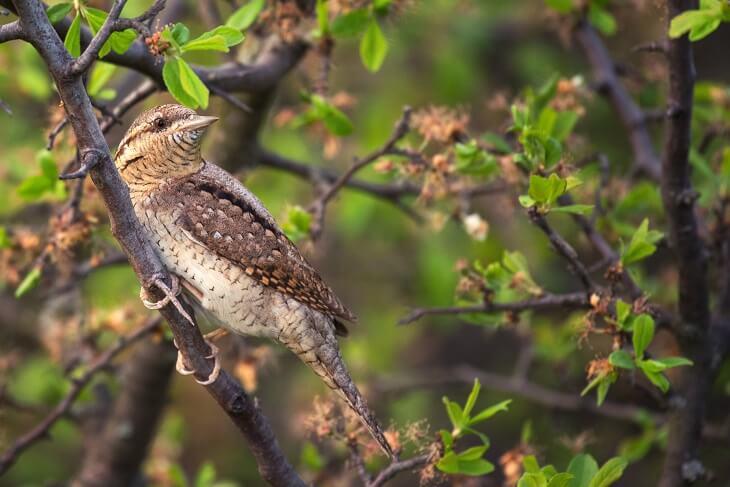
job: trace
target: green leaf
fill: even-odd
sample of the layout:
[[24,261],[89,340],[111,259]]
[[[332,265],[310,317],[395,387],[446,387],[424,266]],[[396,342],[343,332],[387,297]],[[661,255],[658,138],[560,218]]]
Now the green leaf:
[[443,444],[446,451],[451,450],[453,447],[453,437],[451,433],[447,430],[441,429],[439,432]]
[[190,38],[190,29],[184,24],[179,22],[173,25],[173,28],[169,31],[175,41],[180,45],[184,44],[188,42]]
[[539,473],[540,471],[539,463],[537,461],[534,455],[526,455],[523,459],[522,463],[526,472],[531,473]]
[[196,108],[199,106],[204,109],[207,108],[209,100],[209,93],[208,89],[189,65],[183,60],[178,58],[178,64],[180,83],[182,87],[188,95],[196,101],[196,106],[190,108]]
[[560,212],[573,214],[584,215],[588,215],[592,212],[594,207],[593,205],[577,204],[567,205],[550,208],[552,212]]
[[317,0],[316,7],[315,7],[319,30],[319,35],[324,36],[329,34],[329,6],[327,0]]
[[647,379],[664,393],[668,391],[670,387],[670,384],[667,378],[660,372],[652,370],[653,369],[649,366],[652,365],[645,362],[640,362],[639,365]]
[[630,315],[632,309],[631,305],[620,299],[616,300],[616,319],[618,324],[620,328],[625,329],[626,322]]
[[88,94],[93,97],[97,96],[99,94],[103,87],[109,80],[116,70],[116,66],[112,64],[99,61],[95,63],[88,80],[87,89]]
[[[98,56],[101,58],[107,55],[112,49],[119,54],[123,54],[129,48],[136,38],[136,32],[132,29],[127,29],[123,31],[112,33],[100,50]],[[102,10],[90,7],[82,7],[81,12],[87,21],[93,34],[96,35],[103,25],[109,15]]]
[[330,27],[331,34],[336,37],[355,37],[363,33],[368,26],[369,23],[373,21],[372,16],[369,10],[365,8],[359,8],[351,11],[334,19]]
[[551,132],[552,137],[561,142],[565,141],[572,132],[579,118],[577,113],[572,111],[565,111],[557,113]]
[[568,487],[571,481],[575,477],[570,473],[565,472],[563,473],[558,473],[551,477],[548,483],[548,487]]
[[654,359],[654,361],[660,363],[666,368],[672,368],[680,366],[692,366],[694,365],[692,361],[684,357],[666,357],[664,358]]
[[448,474],[455,474],[459,473],[459,463],[457,455],[454,451],[450,451],[445,453],[437,463],[436,467],[441,471]]
[[530,176],[528,194],[535,202],[548,206],[556,202],[558,198],[564,194],[567,190],[567,180],[560,178],[557,174],[553,173],[547,178],[534,174]]
[[180,65],[184,62],[178,57],[167,57],[163,69],[163,80],[170,94],[181,104],[191,108],[197,108],[199,104],[196,99],[189,95],[183,86],[180,77]]
[[77,13],[72,22],[66,34],[64,41],[64,45],[65,47],[73,57],[79,57],[81,49],[80,39],[81,17],[79,13]]
[[465,461],[469,461],[478,459],[482,457],[489,447],[486,446],[475,446],[461,452],[457,455],[460,461],[464,460]]
[[300,206],[291,206],[287,208],[286,215],[282,224],[282,229],[291,240],[295,242],[301,241],[309,236],[311,225],[312,215]]
[[598,471],[588,485],[588,487],[608,487],[621,477],[628,463],[624,458],[616,457],[607,461]]
[[488,461],[480,458],[480,459],[464,461],[459,459],[458,462],[459,473],[470,476],[480,476],[488,474],[494,471],[494,465]]
[[183,53],[195,51],[209,51],[228,52],[229,50],[225,39],[221,36],[216,35],[203,38],[201,37],[191,41],[181,46],[180,52]]
[[622,250],[621,262],[626,265],[639,261],[653,254],[656,250],[656,245],[653,245],[662,238],[662,233],[654,231],[649,231],[648,226],[648,219],[644,219],[633,235],[629,245]]
[[478,176],[489,176],[495,173],[499,168],[498,163],[495,157],[480,148],[476,140],[471,140],[466,143],[457,143],[454,148],[456,156],[455,169],[462,174],[468,174]]
[[41,267],[34,267],[23,279],[19,285],[16,289],[14,294],[16,298],[20,298],[28,292],[37,286],[40,281],[42,274]]
[[475,378],[474,381],[473,387],[468,397],[463,410],[463,416],[467,418],[470,414],[475,404],[479,394],[480,389],[480,385],[479,380]]
[[631,370],[635,368],[634,361],[630,354],[623,350],[616,350],[611,353],[609,357],[609,363],[617,367]]
[[[211,50],[227,52],[228,48],[236,45],[243,41],[244,35],[239,31],[233,28],[226,26],[219,26],[201,35],[198,38],[181,45],[181,52],[199,50]],[[223,46],[221,46],[220,39],[223,38]]]
[[71,10],[73,6],[71,2],[64,2],[49,7],[46,11],[46,13],[51,24],[55,24],[64,18]]
[[617,26],[616,21],[613,15],[605,9],[593,1],[590,5],[588,13],[588,20],[594,27],[606,35],[613,35],[616,31]]
[[566,471],[574,476],[568,485],[570,487],[589,487],[591,479],[595,476],[598,471],[598,464],[592,456],[588,454],[578,454],[570,462]]
[[58,177],[58,169],[54,160],[53,155],[49,150],[43,149],[36,154],[36,159],[40,166],[43,174],[49,181],[52,185]]
[[445,396],[442,399],[445,406],[447,413],[452,424],[454,429],[454,436],[458,437],[461,433],[465,424],[463,412],[461,407],[457,402],[451,401]]
[[363,36],[360,43],[360,57],[365,67],[372,72],[377,72],[382,65],[386,57],[388,50],[388,42],[381,30],[377,21],[373,18]]
[[194,483],[194,487],[213,487],[216,477],[216,471],[214,466],[211,461],[206,461],[200,468],[197,473]]
[[635,319],[633,323],[633,332],[632,339],[636,358],[642,358],[646,349],[652,341],[654,336],[655,326],[653,318],[647,314],[642,314]]
[[331,133],[338,136],[343,136],[348,135],[353,132],[353,127],[352,123],[346,115],[320,95],[313,95],[309,98],[312,105],[312,109],[309,115],[315,120],[320,120]]
[[226,22],[226,26],[231,27],[240,31],[248,29],[256,20],[259,14],[265,6],[266,0],[251,0],[250,2],[242,6],[231,15]]
[[482,139],[493,147],[497,151],[505,153],[511,153],[512,149],[509,143],[501,136],[492,132],[488,132],[482,135]]
[[545,475],[532,473],[527,472],[529,473],[524,473],[518,482],[517,487],[547,487],[547,481],[544,476]]
[[22,181],[17,190],[18,195],[23,199],[32,201],[38,199],[53,188],[45,176],[37,175],[39,176],[31,176]]
[[468,424],[470,426],[486,420],[490,418],[499,412],[504,411],[508,411],[508,407],[512,400],[508,399],[485,409],[473,417],[469,419]]
[[[123,31],[112,33],[107,43],[113,51],[119,54],[124,54],[129,49],[136,39],[137,35],[133,29],[127,29]],[[101,53],[99,57],[103,57]]]
[[536,205],[537,203],[533,198],[528,195],[519,195],[518,200],[521,205],[522,206],[526,208],[530,208]]

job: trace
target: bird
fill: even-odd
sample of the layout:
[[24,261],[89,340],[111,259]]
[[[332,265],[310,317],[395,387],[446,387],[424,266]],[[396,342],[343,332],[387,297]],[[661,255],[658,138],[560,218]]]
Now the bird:
[[[202,157],[201,144],[204,132],[219,118],[200,115],[190,108],[175,104],[166,104],[145,111],[136,118],[120,142],[114,157],[116,167],[128,188],[133,207],[145,235],[168,270],[180,283],[182,290],[196,311],[200,311],[220,329],[243,335],[269,338],[285,346],[304,362],[333,390],[339,395],[360,420],[388,457],[393,458],[394,453],[383,431],[351,377],[340,352],[337,337],[348,334],[343,321],[355,322],[357,318],[341,301],[285,234],[259,199],[232,175]],[[178,360],[178,371],[188,373],[184,368]],[[216,358],[215,374],[220,369]],[[205,383],[215,381],[213,375]]]

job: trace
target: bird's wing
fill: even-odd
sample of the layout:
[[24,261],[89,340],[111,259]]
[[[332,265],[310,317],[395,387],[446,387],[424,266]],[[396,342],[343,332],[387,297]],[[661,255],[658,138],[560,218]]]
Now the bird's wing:
[[[332,317],[355,321],[356,317],[349,311],[278,226],[263,204],[237,180],[225,171],[208,162],[201,171],[180,181],[170,189],[176,202],[182,202],[184,207],[178,222],[186,232],[199,242],[219,255],[240,265],[248,275],[263,285],[272,288]],[[337,323],[339,332],[343,332],[341,323]]]

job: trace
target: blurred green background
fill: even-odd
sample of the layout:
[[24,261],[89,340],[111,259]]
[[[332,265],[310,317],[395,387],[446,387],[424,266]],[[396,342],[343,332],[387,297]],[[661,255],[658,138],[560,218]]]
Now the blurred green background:
[[[524,316],[518,325],[472,324],[453,316],[429,318],[403,327],[396,323],[411,307],[453,305],[457,259],[497,261],[505,248],[526,254],[534,279],[554,293],[578,289],[577,284],[548,246],[542,234],[530,224],[512,192],[476,198],[471,209],[487,219],[490,229],[486,241],[472,240],[459,222],[450,218],[440,231],[427,223],[441,212],[448,216],[449,206],[421,208],[427,220],[417,224],[390,203],[347,189],[329,207],[324,236],[314,245],[302,244],[311,261],[360,319],[342,345],[349,368],[383,421],[402,426],[425,418],[432,432],[449,425],[440,397],[463,401],[471,385],[448,374],[462,364],[508,377],[531,330],[534,355],[530,376],[536,382],[576,396],[585,385],[584,365],[611,346],[594,338],[581,348],[576,331],[582,316],[559,311]],[[581,75],[589,85],[591,73],[581,52],[560,39],[560,24],[541,1],[459,0],[404,1],[399,13],[383,25],[391,49],[380,73],[367,73],[358,58],[356,40],[337,43],[329,89],[354,96],[355,104],[345,109],[356,127],[334,156],[326,159],[320,134],[273,123],[281,110],[296,109],[317,67],[313,53],[281,84],[260,138],[266,148],[295,160],[343,171],[355,157],[369,153],[387,139],[405,104],[418,109],[433,105],[457,107],[470,115],[470,132],[505,132],[510,114],[495,104],[500,95],[509,101],[527,86],[538,86],[555,73],[566,79]],[[0,223],[9,228],[19,228],[43,241],[50,208],[62,201],[62,191],[48,193],[39,201],[28,202],[16,190],[24,179],[39,172],[36,156],[58,116],[57,98],[40,59],[30,46],[15,42],[0,46],[0,98],[12,107],[13,116],[0,112]],[[159,485],[175,485],[175,469],[180,468],[192,479],[208,461],[214,465],[218,477],[242,485],[262,485],[241,437],[205,391],[188,378],[175,375],[163,422],[145,469],[157,473]],[[483,407],[507,398],[515,399],[509,411],[483,425],[492,443],[486,458],[497,464],[501,455],[517,446],[527,424],[532,430],[530,442],[540,458],[561,468],[582,445],[601,461],[617,454],[627,441],[648,433],[637,425],[584,412],[564,412],[486,387],[478,404]],[[19,301],[12,297],[20,264],[4,257],[0,331],[0,380],[19,401],[44,409],[58,401],[66,389],[60,363],[48,351],[48,341],[62,340],[43,329],[43,311],[48,305],[48,280]],[[272,359],[258,371],[256,393],[290,459],[313,479],[325,445],[315,454],[302,423],[315,395],[328,396],[328,389],[294,357],[280,347],[272,347]],[[663,36],[664,20],[654,1],[615,1],[618,33],[605,40],[625,71],[628,88],[647,108],[658,108],[664,90],[661,63],[651,55],[631,53],[631,47]],[[0,482],[4,486],[54,485],[74,476],[83,452],[84,432],[67,419],[52,428],[52,440],[35,445]],[[92,273],[77,296],[86,314],[79,328],[115,318],[121,306],[142,314],[135,275],[126,267],[118,266]],[[283,219],[289,205],[307,206],[313,198],[312,185],[289,174],[240,161],[245,184],[257,194],[276,217]],[[625,133],[607,102],[596,94],[586,102],[586,114],[576,130],[592,149],[607,153],[619,175],[631,164]],[[696,46],[698,78],[728,85],[730,66],[724,59],[730,29],[726,27]],[[630,465],[620,486],[654,485],[663,459],[660,434],[641,460]],[[0,450],[38,420],[34,413],[0,406]],[[724,486],[730,476],[726,442],[703,445],[707,465]],[[225,120],[234,110],[215,97],[206,112],[224,117],[223,123],[207,139],[203,153],[211,158],[219,152],[218,141],[236,134],[225,133]],[[85,392],[78,410],[97,402],[99,390],[115,391],[115,378],[101,374]],[[634,392],[628,379],[614,386],[608,398],[619,403],[625,398],[651,405],[650,398]],[[587,257],[592,251],[568,220],[554,221]],[[202,32],[195,2],[186,2],[179,20]],[[92,241],[101,247],[113,245],[105,223],[93,229]],[[129,113],[107,138],[113,148],[134,115]],[[129,79],[120,67],[108,85],[128,90]],[[59,164],[74,153],[67,138],[54,153]],[[672,291],[649,279],[656,296],[671,299]],[[368,167],[360,176],[376,182],[389,179]],[[171,100],[168,95],[158,93],[144,104],[148,108]],[[135,0],[125,12],[130,15],[143,10],[147,2]],[[490,479],[466,485],[502,485],[499,473]],[[417,478],[405,475],[393,484],[416,485]],[[39,243],[28,248],[25,266],[39,250]],[[646,203],[657,197],[657,189],[648,185]],[[718,407],[729,402],[723,391]],[[105,2],[90,2],[105,9]]]

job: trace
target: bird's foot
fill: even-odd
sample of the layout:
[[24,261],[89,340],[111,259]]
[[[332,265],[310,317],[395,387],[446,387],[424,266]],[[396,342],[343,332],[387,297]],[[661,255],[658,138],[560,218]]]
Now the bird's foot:
[[[208,359],[214,359],[214,363],[213,370],[205,380],[200,380],[196,378],[194,379],[198,384],[206,386],[211,384],[216,381],[220,373],[221,366],[220,365],[220,361],[218,355],[219,349],[212,343],[206,339],[206,343],[210,349],[210,354],[204,357]],[[182,354],[179,350],[176,365],[176,370],[182,375],[191,375],[195,373],[195,370],[188,369],[185,364]]]
[[179,278],[175,274],[171,274],[171,287],[168,287],[161,276],[156,276],[152,279],[150,284],[153,284],[166,295],[159,301],[151,301],[145,287],[141,287],[140,292],[140,298],[145,307],[149,309],[157,310],[167,306],[167,304],[172,303],[181,315],[190,323],[194,326],[195,324],[192,318],[187,312],[177,298],[181,291]]
[[226,336],[230,333],[226,328],[219,328],[204,335],[204,339],[210,344],[210,343]]

